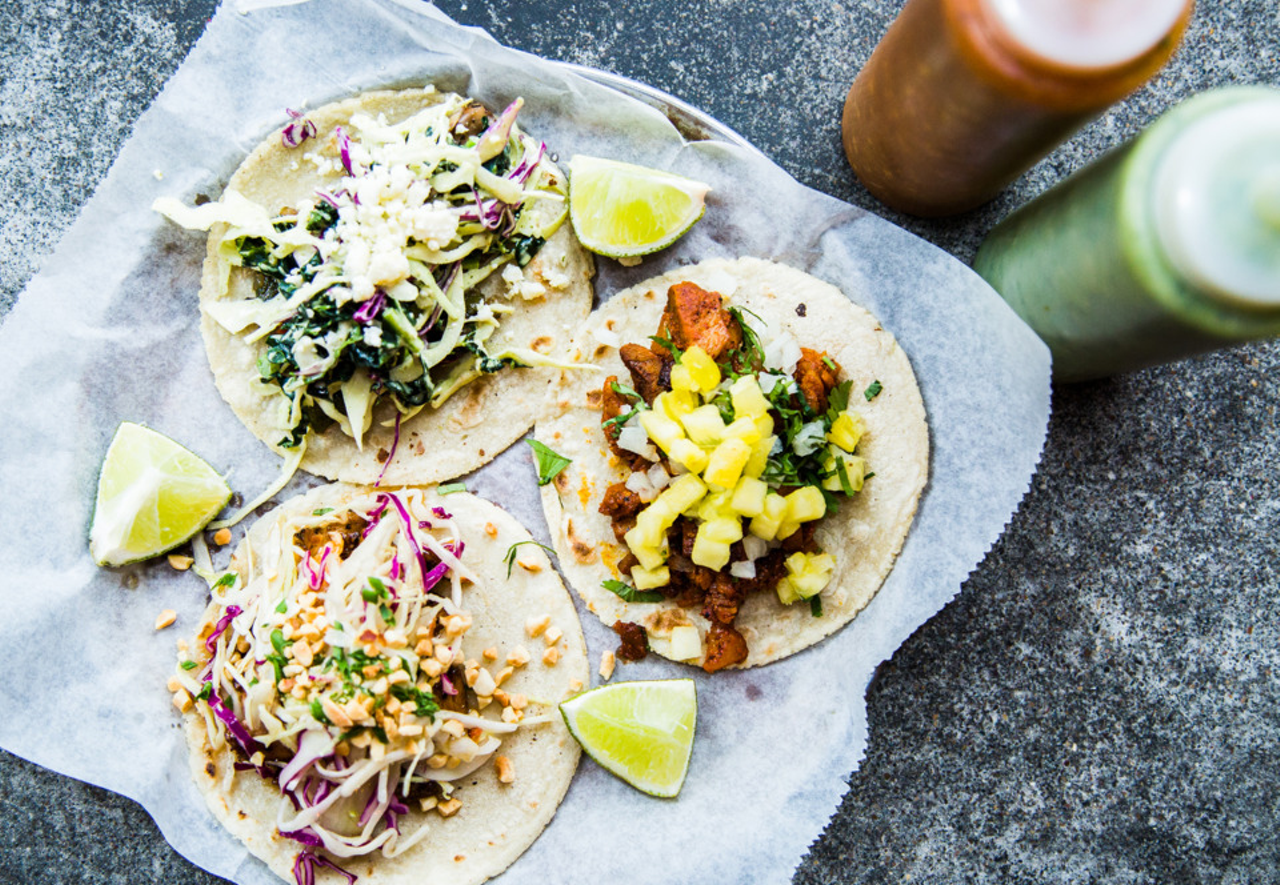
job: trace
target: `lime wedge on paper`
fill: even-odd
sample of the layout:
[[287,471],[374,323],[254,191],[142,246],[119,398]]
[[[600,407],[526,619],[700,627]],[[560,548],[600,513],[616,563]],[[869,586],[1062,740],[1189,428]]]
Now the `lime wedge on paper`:
[[679,792],[687,771],[695,733],[697,705],[695,684],[691,679],[622,682],[586,691],[561,704],[560,708],[568,728],[587,754],[603,767],[643,792],[660,797],[675,797]]
[[570,217],[581,243],[592,252],[614,258],[637,257],[665,248],[689,230],[705,211],[705,198],[710,189],[706,184],[662,171],[609,160],[578,155],[570,160]]
[[186,541],[207,524],[227,504],[232,492],[222,477],[202,459],[168,437],[138,424],[121,423],[106,453],[99,480],[90,538],[90,553],[100,566],[117,566],[158,555]]

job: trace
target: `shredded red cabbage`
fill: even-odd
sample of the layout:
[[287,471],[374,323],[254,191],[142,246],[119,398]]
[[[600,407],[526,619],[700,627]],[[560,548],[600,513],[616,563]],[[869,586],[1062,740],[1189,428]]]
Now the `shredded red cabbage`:
[[353,319],[363,324],[369,324],[380,315],[386,304],[386,294],[380,289],[375,291],[374,296],[362,304],[352,315]]
[[[342,163],[348,175],[354,175],[350,154],[350,148],[351,142],[350,138],[343,130],[341,126],[338,126],[333,130],[339,146]],[[355,194],[352,194],[353,201],[359,206],[359,201]]]
[[216,640],[236,616],[242,613],[242,609],[234,604],[227,607],[225,614],[217,621],[211,634],[207,639],[205,643],[207,650],[211,653],[215,652]]
[[454,685],[446,673],[442,673],[439,678],[444,692],[447,696],[455,696],[458,694],[458,690]]
[[[262,748],[231,710],[226,708],[216,690],[211,690],[208,697],[207,702],[217,718],[221,720],[246,757],[250,757]],[[266,777],[265,770],[259,767],[259,773]],[[208,683],[211,679],[211,674],[204,679]]]
[[394,503],[404,524],[408,538],[417,558],[425,589],[428,572],[425,556],[413,531],[413,521],[405,505],[392,493],[380,493],[379,498],[380,502],[384,504],[384,509],[386,502]]
[[281,830],[280,835],[308,846],[319,847],[323,847],[323,840],[318,836],[308,827],[300,830],[286,832]]
[[309,850],[304,850],[298,855],[294,865],[293,872],[297,885],[314,885],[315,877],[315,866],[321,866],[334,870],[346,878],[348,885],[352,885],[357,880],[357,876],[348,872],[330,860]]
[[451,519],[453,515],[449,513],[442,507],[437,506],[432,508],[433,515],[440,519]]
[[[394,459],[400,438],[401,414],[397,409],[395,420],[393,442],[390,451],[374,484],[375,489],[379,486],[387,469]],[[394,573],[396,564],[393,559],[393,578],[399,579]]]

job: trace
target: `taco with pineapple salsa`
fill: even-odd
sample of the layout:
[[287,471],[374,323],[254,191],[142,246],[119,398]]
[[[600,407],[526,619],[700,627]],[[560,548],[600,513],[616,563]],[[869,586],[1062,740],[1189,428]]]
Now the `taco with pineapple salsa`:
[[193,776],[217,819],[281,877],[308,885],[325,869],[371,882],[436,881],[476,884],[503,871],[538,837],[566,791],[580,755],[555,706],[588,680],[585,646],[571,599],[547,559],[512,516],[475,496],[408,489],[381,491],[337,485],[318,488],[275,509],[255,523],[234,555],[190,646],[183,649],[170,687],[184,718]]
[[[371,92],[300,114],[251,153],[235,173],[219,201],[191,208],[167,199],[155,207],[184,227],[211,230],[201,288],[202,334],[219,391],[248,429],[282,454],[303,450],[301,468],[333,479],[371,483],[427,483],[452,478],[485,464],[526,431],[575,325],[591,310],[593,264],[567,224],[566,180],[541,142],[521,132],[515,119],[523,103],[518,99],[499,114],[468,98],[429,90]],[[398,445],[403,457],[386,464]],[[404,458],[429,451],[432,458]]]
[[[832,286],[795,269],[759,259],[714,260],[676,270],[619,293],[594,314],[574,342],[573,359],[600,365],[608,379],[565,371],[534,431],[536,439],[570,463],[543,488],[543,506],[567,580],[606,624],[642,626],[653,651],[708,670],[764,664],[802,650],[851,620],[869,602],[887,575],[908,533],[928,472],[928,432],[923,404],[908,358],[877,320]],[[618,628],[626,646],[636,627]]]

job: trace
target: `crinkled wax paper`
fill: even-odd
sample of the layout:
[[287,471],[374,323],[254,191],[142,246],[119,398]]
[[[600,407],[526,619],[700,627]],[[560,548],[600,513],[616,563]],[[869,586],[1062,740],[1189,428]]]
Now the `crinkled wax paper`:
[[[1049,407],[1048,352],[980,279],[948,255],[874,216],[803,187],[753,150],[721,143],[683,141],[663,114],[552,64],[499,46],[480,31],[458,27],[429,5],[389,0],[315,0],[242,14],[225,3],[192,54],[139,123],[106,180],[0,329],[0,407],[9,428],[0,444],[0,478],[13,527],[0,541],[0,746],[44,766],[129,796],[144,804],[176,849],[210,871],[245,885],[275,881],[269,871],[215,824],[192,785],[166,684],[173,665],[175,640],[192,629],[208,595],[200,580],[159,562],[116,570],[97,569],[87,554],[86,538],[99,462],[119,421],[139,421],[175,437],[227,472],[234,489],[251,496],[272,480],[280,462],[236,420],[215,391],[197,328],[197,288],[204,236],[176,229],[148,209],[157,196],[216,196],[239,160],[293,108],[316,105],[369,87],[435,84],[500,106],[523,94],[522,123],[565,159],[579,151],[666,168],[710,182],[713,188],[706,216],[680,244],[632,269],[601,259],[598,298],[676,265],[718,256],[759,255],[797,266],[838,285],[878,315],[910,355],[923,391],[932,432],[931,478],[910,536],[891,576],[866,611],[836,636],[780,664],[710,677],[662,660],[621,668],[616,678],[695,676],[700,696],[698,734],[688,780],[678,801],[647,799],[585,760],[553,824],[500,881],[577,883],[776,882],[787,878],[834,810],[867,742],[864,693],[876,666],[952,597],[998,536],[1027,487],[1042,445]],[[547,540],[526,447],[519,446],[469,480],[470,488],[502,504]],[[613,635],[583,613],[594,661]],[[152,622],[165,607],[179,612],[176,626],[157,633]],[[317,481],[300,475],[286,496]]]

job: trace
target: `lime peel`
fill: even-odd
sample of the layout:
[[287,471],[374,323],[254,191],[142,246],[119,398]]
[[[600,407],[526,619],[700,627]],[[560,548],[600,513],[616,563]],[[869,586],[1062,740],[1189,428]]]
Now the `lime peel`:
[[696,729],[696,687],[692,679],[620,682],[586,691],[562,703],[560,709],[569,731],[593,760],[637,789],[654,796],[669,798],[679,793],[687,771]]
[[702,217],[710,187],[704,183],[663,171],[606,159],[577,155],[570,160],[570,215],[576,234],[584,247],[595,253],[614,258],[633,258],[653,253],[669,246],[682,236]]
[[232,492],[222,477],[206,462],[170,438],[141,425],[125,422],[120,425],[108,448],[100,474],[90,536],[90,554],[100,566],[116,566],[147,559],[175,548],[201,530],[228,503]]

